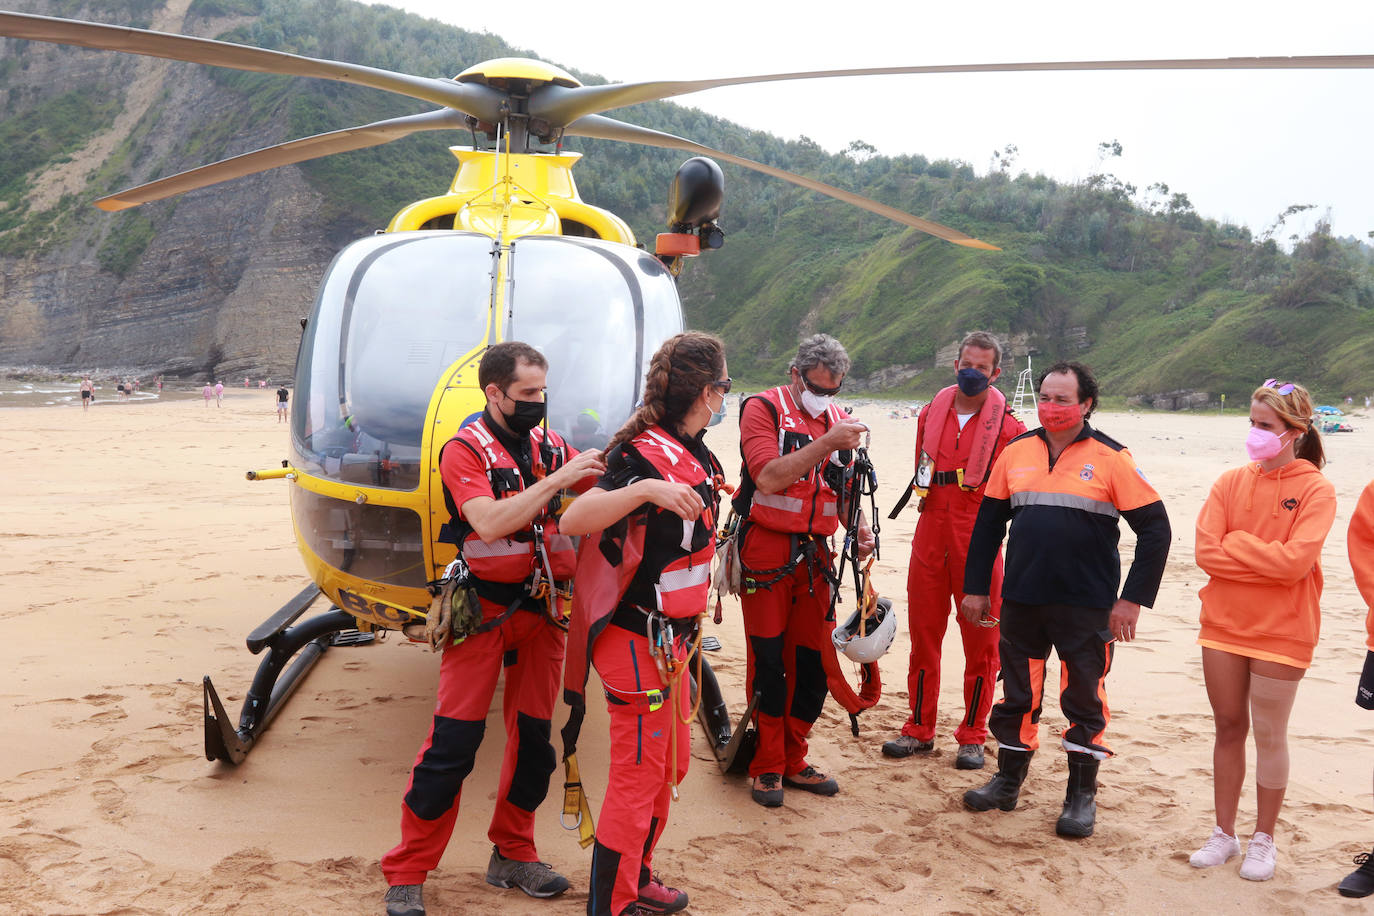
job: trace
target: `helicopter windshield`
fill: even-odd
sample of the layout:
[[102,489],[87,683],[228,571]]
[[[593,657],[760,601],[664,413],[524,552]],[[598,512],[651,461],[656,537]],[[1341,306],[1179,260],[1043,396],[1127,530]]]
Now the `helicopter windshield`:
[[478,234],[441,231],[364,238],[351,244],[336,257],[323,282],[302,343],[297,373],[298,398],[302,408],[293,417],[293,437],[299,465],[313,473],[352,483],[408,490],[418,487],[424,420],[434,389],[445,369],[483,341],[489,312],[493,271],[493,242]]
[[509,275],[510,339],[522,340],[540,349],[548,359],[548,423],[579,449],[601,448],[630,415],[639,398],[647,362],[662,341],[682,329],[681,309],[674,279],[658,260],[641,250],[613,243],[565,237],[530,236],[513,242]]

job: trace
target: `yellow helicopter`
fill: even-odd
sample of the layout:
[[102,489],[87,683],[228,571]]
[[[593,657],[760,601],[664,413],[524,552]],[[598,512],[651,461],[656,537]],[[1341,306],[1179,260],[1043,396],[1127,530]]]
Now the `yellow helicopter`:
[[[998,250],[987,242],[841,189],[675,136],[605,117],[603,111],[722,86],[828,77],[960,72],[1134,69],[1258,69],[1374,66],[1374,56],[1014,63],[893,67],[587,86],[560,68],[532,59],[502,58],[472,65],[451,79],[424,77],[195,37],[0,11],[0,35],[266,73],[324,79],[387,91],[441,106],[437,110],[324,133],[251,152],[100,198],[99,208],[115,211],[285,165],[382,144],[422,131],[447,130],[473,134],[472,147],[451,147],[459,165],[447,192],[401,208],[383,233],[357,240],[338,253],[323,278],[301,340],[291,410],[291,457],[279,468],[249,473],[250,479],[287,479],[298,546],[312,583],[254,630],[246,642],[254,655],[266,651],[235,727],[208,676],[204,680],[206,755],[210,759],[240,762],[315,661],[332,645],[363,641],[421,619],[431,600],[427,587],[455,556],[437,463],[440,448],[485,403],[475,375],[484,348],[508,338],[529,342],[549,355],[548,424],[580,448],[600,447],[633,411],[648,356],[684,324],[675,279],[684,259],[720,245],[723,177],[710,157],[798,184],[964,247]],[[649,254],[619,216],[581,200],[572,171],[581,155],[562,150],[562,140],[574,137],[623,141],[692,153],[670,188],[668,227]],[[723,705],[707,704],[724,723],[711,734],[718,746],[731,739]],[[322,595],[333,605],[326,613],[300,620]]]

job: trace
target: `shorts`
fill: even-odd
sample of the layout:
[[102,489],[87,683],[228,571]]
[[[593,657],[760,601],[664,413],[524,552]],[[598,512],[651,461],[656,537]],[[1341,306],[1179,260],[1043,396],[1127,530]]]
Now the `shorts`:
[[91,391],[84,390],[80,392],[83,400],[88,400],[93,396]]

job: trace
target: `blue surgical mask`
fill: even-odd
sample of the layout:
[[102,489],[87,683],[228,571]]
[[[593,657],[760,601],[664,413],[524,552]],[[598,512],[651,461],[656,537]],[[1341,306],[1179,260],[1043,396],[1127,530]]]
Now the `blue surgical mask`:
[[723,421],[727,415],[726,402],[726,397],[722,394],[722,402],[719,410],[713,413],[707,425],[708,427],[717,425]]
[[989,378],[976,368],[962,368],[957,371],[957,385],[961,393],[968,397],[974,397],[986,390],[989,385]]

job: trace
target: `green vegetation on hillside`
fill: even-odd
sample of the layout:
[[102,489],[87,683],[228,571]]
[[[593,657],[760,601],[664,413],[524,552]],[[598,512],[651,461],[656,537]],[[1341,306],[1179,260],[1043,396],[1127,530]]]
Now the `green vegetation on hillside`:
[[[896,392],[925,395],[949,380],[934,355],[970,329],[983,328],[1027,342],[1039,367],[1056,358],[1078,358],[1098,368],[1105,391],[1116,396],[1195,388],[1236,398],[1269,374],[1305,380],[1326,397],[1374,390],[1374,250],[1357,240],[1333,238],[1324,224],[1286,253],[1277,242],[1285,213],[1261,235],[1199,216],[1183,192],[1157,184],[1140,190],[1109,174],[1120,144],[1102,143],[1097,173],[1077,184],[1063,184],[1041,175],[1015,174],[1015,147],[1002,151],[991,173],[979,177],[968,163],[913,156],[877,156],[859,139],[843,154],[829,154],[805,137],[785,141],[676,104],[651,102],[610,114],[827,182],[955,227],[1003,247],[1001,252],[966,251],[779,181],[726,165],[725,247],[689,263],[680,283],[689,324],[725,335],[734,375],[757,382],[781,377],[800,332],[831,331],[849,345],[857,377],[900,365],[924,370]],[[215,117],[153,147],[157,114],[151,112],[94,177],[92,193],[104,193],[130,179],[142,181],[243,151],[248,138],[273,142],[422,111],[425,103],[347,85],[210,69],[205,72],[221,92]],[[432,76],[452,75],[481,60],[510,55],[558,59],[572,48],[521,51],[492,35],[467,32],[395,10],[340,0],[193,0],[193,16],[253,18],[219,37],[258,46]],[[472,143],[470,135],[423,133],[388,145],[303,164],[302,171],[325,201],[316,218],[330,244],[339,245],[384,225],[405,203],[444,192],[455,164],[446,146]],[[83,90],[10,110],[0,127],[9,154],[0,167],[0,253],[30,253],[58,231],[76,199],[44,215],[24,213],[24,194],[32,177],[110,122],[117,108],[115,91]],[[682,154],[626,144],[572,139],[566,147],[586,154],[575,175],[584,199],[622,214],[646,243],[663,227],[667,191]],[[128,272],[172,210],[161,204],[114,222],[96,256],[106,270]],[[150,14],[157,0],[123,0],[118,15],[135,20]],[[16,72],[18,54],[0,57],[0,77]],[[586,83],[605,82],[599,76],[572,71]]]

